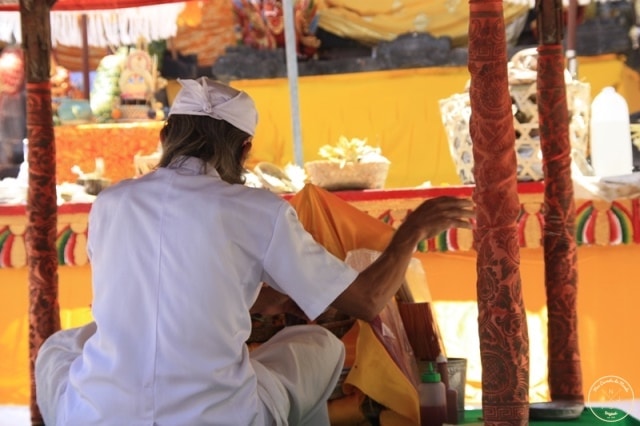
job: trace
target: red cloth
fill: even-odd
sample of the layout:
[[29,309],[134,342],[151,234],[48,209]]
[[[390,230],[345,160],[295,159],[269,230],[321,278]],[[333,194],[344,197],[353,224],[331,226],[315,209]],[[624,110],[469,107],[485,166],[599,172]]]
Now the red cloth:
[[[53,6],[52,10],[56,11],[89,10],[114,9],[123,8],[136,7],[179,2],[179,0],[57,0]],[[15,0],[0,4],[0,11],[19,11],[19,1]]]
[[479,320],[480,351],[482,366],[483,414],[485,425],[528,425],[529,361],[529,345],[526,319],[519,268],[520,256],[518,244],[517,223],[520,207],[517,190],[515,139],[511,99],[508,86],[506,40],[502,0],[470,0],[470,7],[468,67],[471,75],[470,95],[471,109],[470,133],[473,142],[475,190],[473,197],[476,203],[477,219],[475,241],[477,253],[477,287]]

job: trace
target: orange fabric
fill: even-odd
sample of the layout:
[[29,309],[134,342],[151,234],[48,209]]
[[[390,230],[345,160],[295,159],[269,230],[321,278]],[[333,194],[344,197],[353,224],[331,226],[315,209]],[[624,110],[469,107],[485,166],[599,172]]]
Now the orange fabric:
[[300,221],[311,234],[332,253],[341,259],[345,259],[347,252],[358,248],[367,248],[373,250],[382,251],[388,244],[393,234],[393,227],[363,212],[331,193],[313,185],[306,185],[301,191],[291,198],[290,202],[296,210]]
[[[386,247],[393,233],[393,228],[356,208],[333,194],[313,185],[308,185],[294,197],[290,201],[298,213],[301,222],[317,241],[339,258],[344,259],[347,252],[355,249],[364,248],[381,251]],[[358,321],[360,328],[357,340],[354,364],[344,383],[357,389],[389,409],[381,418],[381,424],[388,425],[419,424],[419,402],[416,388],[384,346],[369,323]],[[357,398],[351,401],[357,403],[362,401]]]
[[115,182],[134,176],[134,155],[139,153],[145,155],[151,154],[157,150],[159,145],[159,133],[164,121],[149,121],[144,122],[101,124],[66,125],[54,126],[56,149],[56,177],[58,183],[67,182],[76,182],[77,176],[71,172],[72,166],[77,165],[85,172],[92,172],[95,168],[95,159],[99,157],[103,158],[105,163],[105,177]]

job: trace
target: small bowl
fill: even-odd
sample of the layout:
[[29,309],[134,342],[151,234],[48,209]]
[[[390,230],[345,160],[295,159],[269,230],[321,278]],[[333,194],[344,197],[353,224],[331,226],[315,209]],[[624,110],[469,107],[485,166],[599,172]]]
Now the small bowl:
[[104,189],[110,185],[111,181],[110,179],[100,178],[91,178],[85,179],[81,178],[77,180],[77,184],[82,185],[87,193],[91,195],[97,195]]

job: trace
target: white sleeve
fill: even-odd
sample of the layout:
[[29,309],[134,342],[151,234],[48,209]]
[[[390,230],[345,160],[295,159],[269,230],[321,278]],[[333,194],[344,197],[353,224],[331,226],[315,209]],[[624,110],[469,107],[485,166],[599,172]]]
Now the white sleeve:
[[300,222],[294,209],[287,203],[283,203],[274,227],[274,232],[264,259],[265,281],[277,290],[290,296],[306,314],[312,320],[322,313],[355,279],[359,275],[357,271],[329,252],[320,244],[305,230]]

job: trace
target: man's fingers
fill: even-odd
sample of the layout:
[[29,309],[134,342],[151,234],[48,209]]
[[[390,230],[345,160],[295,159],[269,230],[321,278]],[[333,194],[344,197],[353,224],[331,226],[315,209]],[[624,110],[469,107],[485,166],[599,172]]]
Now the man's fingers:
[[445,196],[441,197],[435,198],[425,201],[421,207],[425,210],[425,213],[433,209],[437,211],[445,211],[449,210],[453,211],[462,210],[469,210],[473,211],[475,206],[472,200],[467,198],[460,198]]
[[442,212],[445,216],[449,217],[466,218],[471,218],[475,217],[475,210],[465,209],[454,209],[450,210],[447,210]]
[[459,228],[472,229],[475,227],[474,222],[473,222],[469,220],[455,219],[453,220],[454,224],[451,227]]

